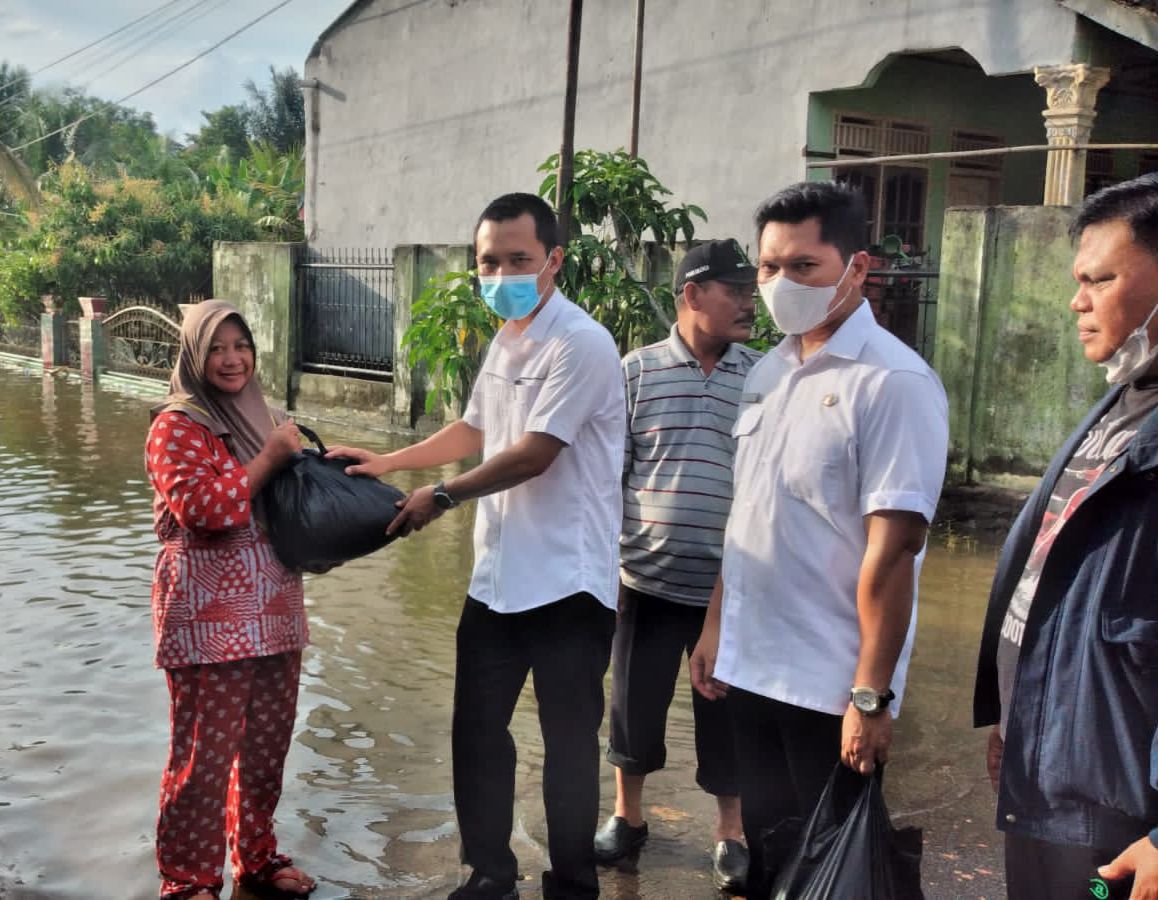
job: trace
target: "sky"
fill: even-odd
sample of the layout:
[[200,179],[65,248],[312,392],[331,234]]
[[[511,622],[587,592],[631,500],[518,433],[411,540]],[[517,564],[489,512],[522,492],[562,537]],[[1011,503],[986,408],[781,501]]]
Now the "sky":
[[[0,0],[0,60],[20,65],[32,72],[150,13],[156,14],[72,58],[33,76],[33,87],[72,85],[104,99],[117,100],[191,58],[276,5],[280,0]],[[244,82],[251,78],[260,86],[268,85],[271,64],[280,70],[290,65],[300,73],[317,36],[347,8],[353,0],[293,0],[289,4],[192,65],[125,103],[129,107],[151,113],[159,131],[180,140],[202,124],[201,112],[245,100]]]

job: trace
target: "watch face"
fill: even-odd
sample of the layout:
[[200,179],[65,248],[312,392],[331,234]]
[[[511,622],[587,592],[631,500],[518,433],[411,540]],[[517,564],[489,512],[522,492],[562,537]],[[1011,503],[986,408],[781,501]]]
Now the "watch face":
[[852,702],[855,708],[864,713],[875,713],[879,711],[881,707],[879,696],[873,691],[858,691],[852,692]]

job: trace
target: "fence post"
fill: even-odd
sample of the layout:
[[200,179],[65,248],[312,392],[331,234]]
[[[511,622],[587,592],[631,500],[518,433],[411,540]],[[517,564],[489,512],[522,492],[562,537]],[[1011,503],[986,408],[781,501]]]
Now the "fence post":
[[257,373],[267,399],[274,404],[292,408],[296,344],[294,304],[296,268],[299,244],[255,242],[237,243],[216,241],[213,252],[213,295],[230,301],[240,309],[254,336],[257,354]]
[[64,318],[60,308],[60,300],[55,295],[47,294],[40,297],[45,311],[41,314],[41,339],[42,361],[46,370],[67,364],[67,350]]
[[82,379],[86,382],[94,382],[105,365],[105,339],[103,327],[103,321],[108,299],[101,297],[80,297],[79,301],[83,311],[83,317],[79,323],[81,368]]
[[394,284],[393,311],[394,319],[393,342],[393,373],[392,424],[411,428],[421,413],[423,398],[418,396],[423,386],[423,378],[420,372],[417,378],[406,360],[406,351],[402,344],[402,339],[412,322],[412,304],[421,290],[418,267],[418,245],[400,245],[394,248]]

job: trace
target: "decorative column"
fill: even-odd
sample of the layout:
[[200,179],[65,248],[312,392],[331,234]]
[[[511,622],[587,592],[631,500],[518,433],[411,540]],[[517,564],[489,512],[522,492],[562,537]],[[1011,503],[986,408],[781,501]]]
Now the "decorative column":
[[105,363],[105,345],[103,329],[103,321],[108,299],[101,297],[80,297],[79,302],[83,311],[83,317],[79,323],[80,339],[81,371],[84,382],[93,382],[98,376]]
[[[1096,113],[1095,109],[1097,93],[1110,79],[1110,69],[1097,68],[1081,63],[1074,64],[1034,68],[1035,81],[1047,91],[1047,107],[1043,112],[1049,146],[1066,147],[1088,143]],[[1084,197],[1086,150],[1056,150],[1048,152],[1043,205],[1077,205]]]
[[60,310],[61,302],[55,295],[46,294],[41,296],[44,311],[41,316],[41,345],[43,366],[46,370],[67,364],[67,349],[64,317]]

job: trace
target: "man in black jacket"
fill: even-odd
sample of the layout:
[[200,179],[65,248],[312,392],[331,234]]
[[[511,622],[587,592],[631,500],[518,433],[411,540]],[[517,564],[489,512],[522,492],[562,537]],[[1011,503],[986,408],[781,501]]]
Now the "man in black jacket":
[[1111,889],[1136,900],[1158,897],[1158,507],[1158,223],[1158,174],[1103,189],[1084,202],[1071,229],[1078,242],[1073,272],[1079,287],[1071,303],[1086,358],[1104,367],[1112,389],[1061,448],[1009,534],[998,565],[983,633],[975,698],[975,726],[992,726],[986,762],[998,797],[997,826],[1005,832],[1007,889],[1011,899],[1109,897]]

